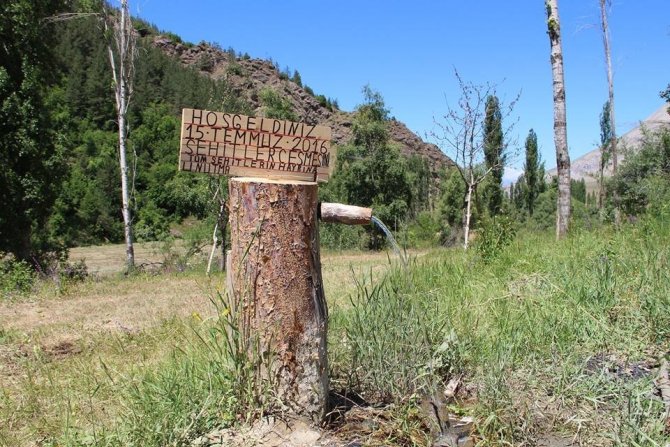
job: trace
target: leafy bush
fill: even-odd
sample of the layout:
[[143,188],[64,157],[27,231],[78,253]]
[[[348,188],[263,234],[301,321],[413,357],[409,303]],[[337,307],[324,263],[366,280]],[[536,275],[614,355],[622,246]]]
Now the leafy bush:
[[637,153],[627,154],[626,161],[619,169],[608,185],[608,189],[615,193],[619,200],[618,204],[623,213],[633,216],[639,216],[649,208],[654,208],[667,199],[670,188],[670,131],[662,131],[644,135],[642,146]]
[[265,87],[259,93],[259,98],[265,109],[265,116],[269,118],[284,119],[297,122],[298,118],[293,108],[292,102],[286,98],[282,96],[276,91],[268,87]]
[[3,255],[3,259],[0,263],[0,291],[3,299],[8,299],[29,293],[33,286],[36,279],[36,275],[34,271],[27,262],[14,259]]
[[84,259],[81,259],[77,261],[72,263],[67,261],[61,263],[59,270],[59,275],[61,279],[70,282],[81,282],[85,280],[89,275],[87,266]]
[[433,214],[427,211],[425,211],[418,214],[415,220],[408,224],[404,233],[400,238],[408,247],[431,247],[439,244],[443,229],[439,219]]
[[226,72],[231,75],[245,76],[245,71],[242,66],[238,63],[234,62],[231,62],[226,69]]

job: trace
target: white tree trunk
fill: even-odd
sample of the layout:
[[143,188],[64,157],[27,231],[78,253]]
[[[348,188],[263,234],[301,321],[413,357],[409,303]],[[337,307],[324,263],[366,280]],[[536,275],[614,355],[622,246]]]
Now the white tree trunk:
[[554,137],[557,163],[558,181],[557,215],[556,234],[557,239],[563,238],[567,233],[569,228],[570,212],[570,160],[567,141],[567,132],[564,75],[560,30],[560,23],[558,7],[558,0],[545,0],[547,15],[547,24],[550,41],[550,57],[552,69],[554,110]]
[[[127,140],[126,123],[126,113],[119,113],[118,119],[119,125],[119,157],[121,176],[122,198],[122,213],[124,221],[124,232],[126,247],[126,262],[128,271],[134,270],[134,255],[133,236],[132,217],[130,207],[130,200],[128,176],[128,166],[126,156],[126,144]],[[125,110],[126,101],[125,100],[125,82],[121,80],[121,109]]]
[[471,214],[471,210],[472,194],[474,187],[474,183],[468,183],[467,187],[466,206],[466,211],[464,229],[464,250],[468,250],[470,228]]
[[[126,247],[126,262],[128,271],[134,270],[134,265],[133,227],[130,205],[130,191],[128,177],[129,170],[127,160],[127,128],[126,117],[132,86],[133,59],[135,50],[135,43],[132,26],[128,12],[128,0],[122,0],[121,5],[118,26],[113,26],[113,41],[108,44],[108,53],[113,76],[113,82],[118,123],[119,147],[119,156],[122,196],[122,214],[124,222],[124,231]],[[118,67],[115,59],[113,46],[116,46],[118,53]],[[106,21],[110,19],[111,13],[107,14]]]

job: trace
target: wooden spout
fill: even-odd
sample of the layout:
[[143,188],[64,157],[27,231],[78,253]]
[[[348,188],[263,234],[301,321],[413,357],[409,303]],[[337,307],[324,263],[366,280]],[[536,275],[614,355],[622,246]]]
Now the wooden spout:
[[334,203],[320,203],[320,212],[319,214],[321,221],[331,223],[340,223],[350,225],[365,225],[371,223],[372,209],[368,208],[342,204]]

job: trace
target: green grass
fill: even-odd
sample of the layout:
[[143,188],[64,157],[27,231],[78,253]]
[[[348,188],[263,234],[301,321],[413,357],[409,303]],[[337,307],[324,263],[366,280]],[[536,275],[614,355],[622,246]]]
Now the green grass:
[[663,406],[651,397],[653,374],[632,377],[625,369],[638,365],[651,370],[670,349],[670,275],[667,269],[670,248],[668,226],[663,221],[651,220],[617,231],[577,232],[557,244],[550,235],[524,234],[491,261],[485,263],[473,252],[437,251],[415,262],[409,272],[396,271],[372,286],[359,289],[348,309],[332,312],[333,343],[335,379],[368,397],[401,402],[459,375],[474,389],[474,398],[462,409],[476,416],[481,445],[533,445],[546,434],[562,434],[588,445],[665,445],[670,439],[663,431]]
[[[368,437],[368,445],[427,445],[417,407],[423,395],[441,391],[447,380],[460,376],[462,392],[449,410],[474,416],[479,446],[534,445],[545,439],[569,438],[583,445],[666,446],[670,438],[664,431],[664,408],[653,396],[653,369],[670,351],[670,225],[661,219],[645,219],[616,231],[605,228],[596,232],[576,231],[566,240],[556,243],[550,234],[518,234],[512,243],[484,261],[475,251],[435,250],[416,256],[407,271],[386,265],[384,257],[361,254],[329,255],[324,258],[324,280],[330,307],[329,354],[332,388],[355,391],[372,403],[393,403],[389,424]],[[1,364],[12,371],[3,381],[0,416],[9,423],[0,426],[0,445],[183,445],[208,430],[254,417],[268,392],[264,384],[251,380],[238,348],[225,344],[230,316],[224,305],[218,309],[222,319],[185,313],[169,318],[162,314],[160,325],[148,324],[128,334],[93,333],[74,340],[65,356],[39,338],[50,330],[9,327],[0,330]],[[153,281],[133,278],[114,287],[152,287]],[[201,293],[216,298],[203,276]],[[165,276],[172,288],[182,277]],[[74,290],[100,289],[113,291],[97,284]]]

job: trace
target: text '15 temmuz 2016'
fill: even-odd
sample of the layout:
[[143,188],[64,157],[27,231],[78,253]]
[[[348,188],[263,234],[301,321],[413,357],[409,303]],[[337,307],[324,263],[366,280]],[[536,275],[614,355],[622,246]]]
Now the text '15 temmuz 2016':
[[328,127],[268,118],[191,109],[183,109],[182,119],[179,170],[222,175],[266,177],[311,181],[327,181],[331,173],[335,154],[331,144],[331,131]]

